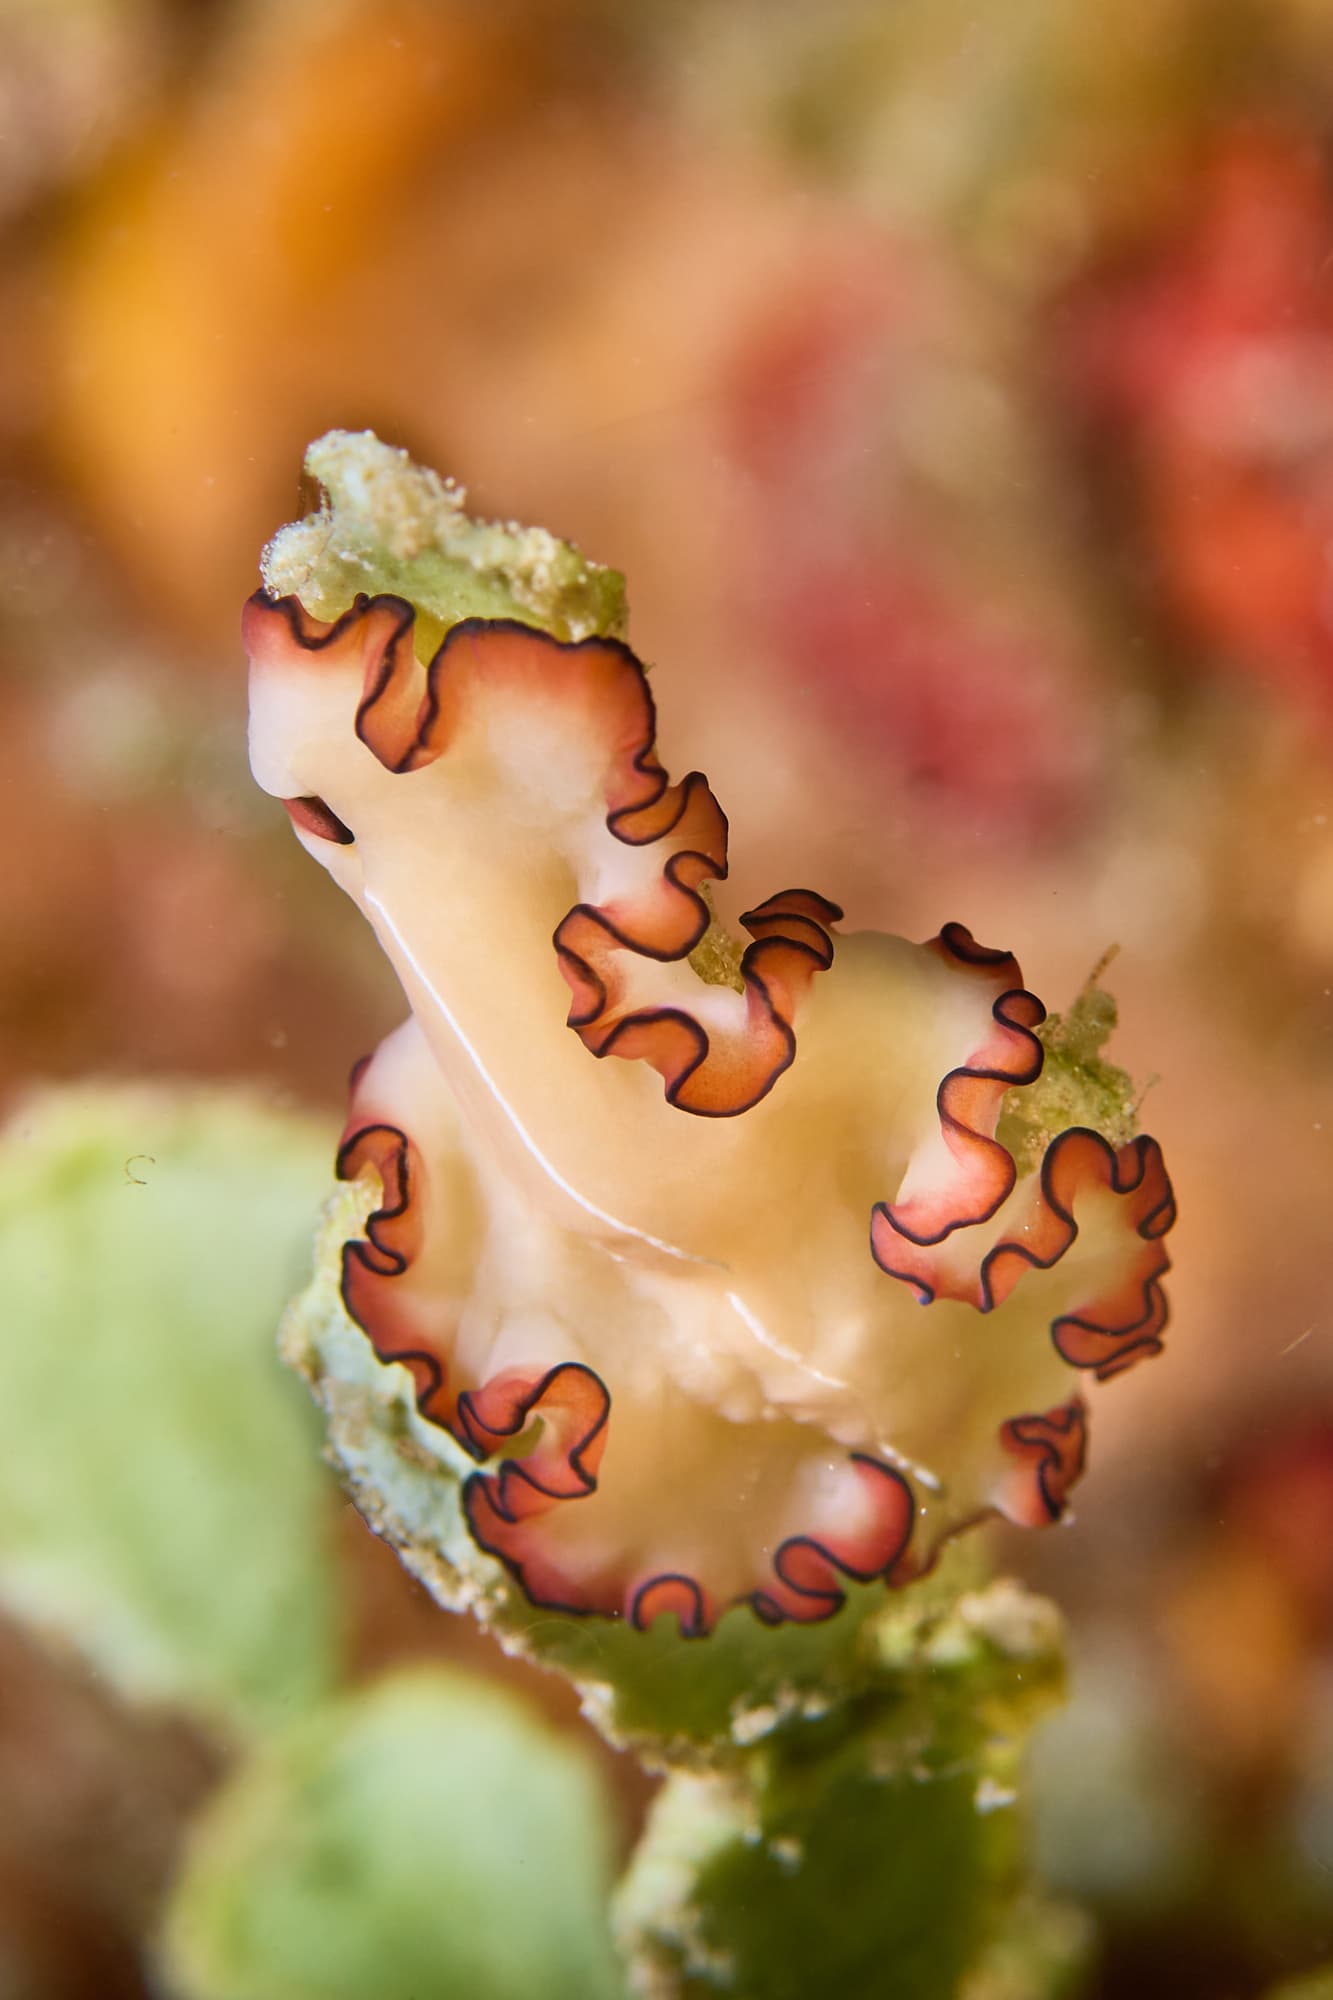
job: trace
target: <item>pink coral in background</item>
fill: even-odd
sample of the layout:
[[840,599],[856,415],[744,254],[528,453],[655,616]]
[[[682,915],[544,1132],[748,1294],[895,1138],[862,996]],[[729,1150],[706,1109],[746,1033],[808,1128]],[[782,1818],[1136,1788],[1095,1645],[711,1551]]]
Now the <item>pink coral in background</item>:
[[[740,580],[752,617],[797,700],[825,716],[849,759],[874,769],[934,819],[1021,845],[1047,840],[1077,819],[1106,758],[1103,706],[1066,605],[1057,612],[1010,574],[1016,566],[1002,557],[977,558],[977,523],[990,535],[992,465],[972,485],[966,466],[993,457],[996,385],[986,377],[985,353],[958,352],[959,303],[937,268],[868,230],[849,243],[820,247],[740,335],[734,347],[725,404],[728,444],[742,475]],[[920,463],[927,442],[962,463]],[[923,430],[921,408],[939,405],[939,421]]]
[[1291,134],[1243,128],[1223,135],[1183,186],[1174,220],[1145,244],[1087,280],[1064,307],[1055,328],[1075,397],[1137,515],[1164,605],[1206,653],[1333,717],[1333,364],[1333,198],[1318,149]]

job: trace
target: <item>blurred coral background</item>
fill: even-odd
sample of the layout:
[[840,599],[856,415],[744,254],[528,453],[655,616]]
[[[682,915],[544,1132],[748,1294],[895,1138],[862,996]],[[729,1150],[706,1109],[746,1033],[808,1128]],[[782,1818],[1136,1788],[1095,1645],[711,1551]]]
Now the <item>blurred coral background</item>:
[[[1030,986],[1060,1008],[1111,945],[1122,1026],[1112,1053],[1139,1078],[1181,1200],[1168,1355],[1096,1398],[1093,1459],[1072,1526],[996,1542],[999,1560],[1060,1599],[1074,1625],[1074,1702],[1038,1745],[1037,1853],[1049,1880],[1100,1918],[1099,1994],[1246,1996],[1333,1953],[1333,67],[1333,12],[1319,0],[1122,0],[1096,16],[1056,0],[563,0],[2,0],[0,42],[0,779],[17,848],[0,877],[0,1072],[11,1102],[35,1081],[86,1075],[239,1078],[337,1128],[347,1067],[395,1021],[399,1002],[373,944],[247,777],[237,617],[266,538],[311,501],[298,480],[304,444],[329,427],[368,427],[464,482],[477,509],[545,524],[628,574],[635,646],[656,668],[669,766],[701,765],[732,818],[736,907],[797,879],[840,899],[851,920],[926,938],[952,917],[1018,954]],[[216,1754],[179,1721],[136,1711],[14,1627],[0,1628],[0,1988],[15,2000],[145,1996],[139,1949],[189,1810],[216,1778]],[[343,1508],[353,1670],[436,1653],[519,1674],[431,1606]],[[569,1728],[581,1727],[554,1684],[522,1676]],[[636,1779],[618,1776],[627,1827],[639,1806]]]

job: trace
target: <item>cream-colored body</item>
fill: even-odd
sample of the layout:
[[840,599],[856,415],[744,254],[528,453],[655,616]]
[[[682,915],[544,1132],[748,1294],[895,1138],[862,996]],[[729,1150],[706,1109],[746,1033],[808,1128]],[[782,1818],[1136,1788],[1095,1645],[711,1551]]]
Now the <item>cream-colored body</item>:
[[[278,798],[320,798],[355,836],[344,846],[297,828],[305,845],[360,905],[397,972],[413,1011],[358,1084],[355,1115],[401,1129],[417,1152],[424,1231],[420,1253],[396,1284],[399,1309],[464,1389],[513,1369],[537,1374],[575,1360],[594,1370],[611,1396],[606,1445],[594,1492],[549,1510],[540,1527],[569,1573],[702,1576],[714,1602],[746,1593],[784,1538],[816,1531],[857,1502],[848,1452],[879,1460],[907,1476],[918,1514],[917,1559],[953,1528],[991,1508],[1014,1509],[1016,1459],[1001,1437],[1010,1420],[1069,1403],[1078,1379],[1051,1339],[1052,1322],[1086,1308],[1142,1243],[1125,1225],[1120,1193],[1094,1183],[1079,1198],[1076,1239],[1049,1271],[1030,1269],[990,1313],[945,1295],[926,1306],[870,1254],[874,1204],[947,1198],[959,1161],[939,1118],[941,1080],[980,1061],[996,1036],[996,983],[931,948],[870,932],[837,937],[832,968],[817,975],[795,1011],[796,1057],[760,1102],[736,1116],[694,1116],[667,1101],[661,1077],[646,1062],[594,1057],[565,1022],[570,1000],[551,937],[572,906],[628,910],[659,892],[662,844],[628,845],[607,828],[607,771],[623,752],[582,705],[481,686],[441,753],[418,769],[391,771],[355,731],[368,665],[364,646],[302,651],[280,619],[259,620],[253,633],[252,756],[258,782]],[[745,1035],[746,994],[702,980],[687,960],[622,953],[620,1010],[674,1008],[721,1044]],[[1029,1176],[988,1220],[956,1226],[935,1252],[941,1269],[974,1274],[992,1243],[1023,1240],[1042,1197]]]

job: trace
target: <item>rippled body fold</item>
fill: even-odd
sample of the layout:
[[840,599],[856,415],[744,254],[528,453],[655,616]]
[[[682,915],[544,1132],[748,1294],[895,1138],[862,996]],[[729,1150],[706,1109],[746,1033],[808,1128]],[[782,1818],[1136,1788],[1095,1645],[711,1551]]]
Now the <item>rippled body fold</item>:
[[703,885],[726,879],[728,822],[700,773],[672,783],[657,758],[655,704],[641,665],[618,640],[559,641],[508,619],[454,625],[427,665],[415,656],[413,609],[400,598],[360,599],[332,625],[260,593],[246,609],[255,776],[288,805],[298,837],[364,910],[401,979],[412,1014],[356,1074],[338,1171],[377,1180],[377,1212],[344,1251],[343,1300],[384,1363],[409,1369],[422,1415],[447,1428],[478,1465],[465,1493],[471,1533],[543,1606],[705,1631],[739,1600],[766,1621],[824,1617],[842,1602],[842,1580],[917,1575],[951,1532],[993,1511],[1035,1526],[1058,1518],[1087,1450],[1084,1377],[1112,1375],[1160,1347],[1171,1191],[1154,1141],[1116,1146],[1083,1127],[1055,1136],[1038,1171],[1020,1176],[995,1131],[1006,1096],[1039,1076],[1043,1012],[1008,954],[982,948],[957,924],[924,946],[872,932],[840,934],[838,906],[805,886],[779,892],[740,919],[749,939],[727,979],[705,980],[691,959],[714,923]]

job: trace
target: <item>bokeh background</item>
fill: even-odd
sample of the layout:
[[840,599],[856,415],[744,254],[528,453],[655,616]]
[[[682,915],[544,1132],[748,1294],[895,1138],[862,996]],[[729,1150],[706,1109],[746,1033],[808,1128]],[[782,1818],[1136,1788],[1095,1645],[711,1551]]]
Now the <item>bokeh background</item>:
[[[951,917],[1018,954],[1029,984],[1058,1008],[1113,945],[1119,1059],[1138,1079],[1181,1197],[1169,1353],[1096,1398],[1094,1458],[1071,1526],[997,1542],[998,1559],[1061,1600],[1074,1627],[1075,1701],[1037,1747],[1037,1853],[1048,1881],[1099,1918],[1098,1995],[1248,1996],[1333,1954],[1333,16],[1323,0],[823,0],[0,0],[0,784],[10,844],[0,879],[0,1086],[17,1107],[35,1083],[87,1077],[209,1079],[337,1130],[347,1067],[396,1020],[399,1002],[371,941],[247,778],[237,617],[266,537],[304,507],[302,448],[327,427],[369,428],[464,482],[477,509],[544,524],[629,574],[634,643],[656,666],[668,765],[700,764],[732,817],[736,907],[797,878],[839,899],[852,920],[925,938]],[[15,1622],[0,1627],[0,1992],[27,2000],[139,2000],[150,1991],[143,1946],[189,1820],[226,1756],[182,1716],[125,1702],[101,1673]],[[332,1503],[346,1676],[426,1654],[519,1680],[564,1730],[582,1729],[557,1687],[495,1659],[463,1623],[433,1611],[343,1505]],[[632,1829],[642,1782],[596,1750]]]

